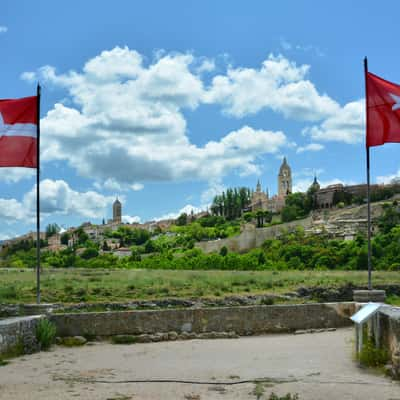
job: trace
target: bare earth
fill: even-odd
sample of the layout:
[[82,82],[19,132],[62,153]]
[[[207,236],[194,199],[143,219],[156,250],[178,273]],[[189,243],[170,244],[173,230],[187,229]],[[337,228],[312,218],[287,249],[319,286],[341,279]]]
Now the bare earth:
[[[363,400],[400,400],[400,385],[385,377],[360,369],[352,359],[353,329],[342,329],[338,331],[299,335],[272,335],[234,339],[199,340],[128,345],[96,344],[78,348],[54,347],[52,351],[40,353],[15,359],[8,365],[0,368],[0,399],[17,400],[94,399],[98,400],[173,399],[197,400],[212,399],[256,399],[254,382],[230,386],[226,382],[266,378],[267,384],[263,385],[265,392],[260,398],[267,399],[273,390],[276,394],[298,393],[300,400],[358,399]],[[210,382],[203,385],[176,383],[94,383],[89,380],[119,381],[136,379],[172,379]]]

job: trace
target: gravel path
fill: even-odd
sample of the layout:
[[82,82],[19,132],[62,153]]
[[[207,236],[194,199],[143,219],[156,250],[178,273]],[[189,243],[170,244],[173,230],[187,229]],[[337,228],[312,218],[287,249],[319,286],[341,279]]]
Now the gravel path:
[[[267,399],[272,391],[278,394],[299,393],[299,400],[335,400],[339,399],[366,400],[400,400],[400,384],[360,368],[352,360],[353,329],[342,329],[338,331],[298,335],[272,335],[234,339],[198,340],[127,345],[117,345],[102,343],[76,348],[54,347],[52,351],[39,353],[14,359],[9,365],[0,368],[0,400],[59,400],[76,398],[92,400],[152,400],[161,399],[165,400],[246,399],[256,399],[254,382],[232,385],[226,384],[245,380],[264,379],[264,383],[257,385],[257,390],[263,392],[260,399]],[[172,379],[210,382],[203,385],[176,383],[97,383],[92,380],[118,381],[142,379]]]

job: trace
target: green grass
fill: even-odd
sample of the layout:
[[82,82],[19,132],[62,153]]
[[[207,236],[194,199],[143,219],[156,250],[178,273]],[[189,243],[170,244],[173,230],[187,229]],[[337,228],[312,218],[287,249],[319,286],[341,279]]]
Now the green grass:
[[396,306],[400,306],[400,296],[395,295],[391,295],[387,297],[386,302],[389,304]]
[[[193,271],[171,270],[92,270],[62,269],[49,271],[45,269],[42,273],[41,285],[42,291],[42,302],[61,302],[66,303],[89,302],[120,302],[134,300],[155,299],[177,297],[220,297],[236,294],[259,294],[263,293],[280,294],[295,290],[302,286],[341,286],[348,283],[356,285],[367,284],[367,273],[363,271]],[[0,303],[27,303],[35,301],[36,284],[34,270],[0,270]],[[373,284],[400,284],[400,276],[398,272],[378,271],[373,273]],[[395,302],[400,298],[392,297]]]

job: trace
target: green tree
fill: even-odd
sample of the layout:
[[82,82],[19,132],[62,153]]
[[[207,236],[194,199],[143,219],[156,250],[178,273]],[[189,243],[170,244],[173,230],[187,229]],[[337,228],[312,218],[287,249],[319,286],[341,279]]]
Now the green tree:
[[183,226],[187,224],[187,221],[188,217],[186,213],[181,213],[183,214],[180,214],[176,221],[176,225],[181,226]]
[[67,232],[65,232],[61,234],[60,240],[61,244],[66,245],[68,245],[68,242],[70,238],[70,234]]
[[219,254],[224,257],[228,254],[228,250],[226,246],[223,246],[220,250]]
[[46,228],[46,238],[48,238],[58,233],[59,233],[61,228],[55,223],[50,223],[52,224],[48,224]]
[[295,206],[286,206],[282,209],[281,214],[282,223],[283,222],[289,222],[294,220],[298,217],[299,211],[297,207]]

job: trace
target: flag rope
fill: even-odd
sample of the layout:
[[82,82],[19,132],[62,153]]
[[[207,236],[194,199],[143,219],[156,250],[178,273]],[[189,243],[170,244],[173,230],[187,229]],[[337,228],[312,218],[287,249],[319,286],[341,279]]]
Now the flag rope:
[[[371,218],[370,195],[370,148],[366,142],[366,162],[367,184],[367,230],[368,252],[368,290],[372,290],[372,264],[371,257],[372,259],[371,250]],[[365,84],[366,104],[366,132],[368,132],[368,86],[367,81],[368,75],[368,61],[366,56],[364,59]]]
[[37,169],[36,180],[36,220],[37,230],[36,251],[37,255],[36,276],[36,298],[37,304],[40,304],[41,300],[40,275],[41,271],[40,270],[41,267],[40,262],[40,208],[40,102],[41,88],[39,84],[37,86],[37,138],[36,142],[37,150],[36,154],[37,160],[36,171]]

